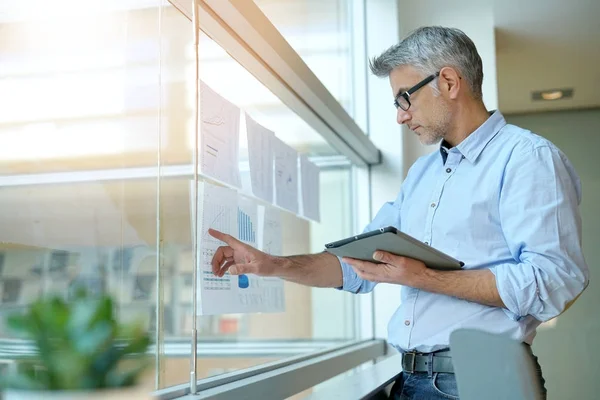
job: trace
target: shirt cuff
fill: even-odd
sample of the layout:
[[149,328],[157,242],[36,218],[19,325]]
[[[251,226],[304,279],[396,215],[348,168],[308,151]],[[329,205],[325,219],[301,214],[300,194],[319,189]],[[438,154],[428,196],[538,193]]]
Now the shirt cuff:
[[355,293],[359,293],[363,280],[360,278],[358,276],[350,265],[342,261],[342,257],[338,257],[342,271],[343,283],[342,287],[337,287],[336,289],[350,292]]
[[506,294],[501,282],[503,282],[505,278],[502,273],[502,268],[493,267],[489,270],[494,274],[496,283],[496,287],[501,298],[506,307],[502,308],[504,312],[510,319],[514,321],[518,321],[524,317],[510,310],[519,310],[518,305],[515,299],[507,294]]

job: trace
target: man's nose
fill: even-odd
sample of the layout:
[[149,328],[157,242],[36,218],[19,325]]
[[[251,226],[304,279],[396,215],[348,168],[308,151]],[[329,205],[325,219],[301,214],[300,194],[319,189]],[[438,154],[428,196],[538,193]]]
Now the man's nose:
[[409,112],[407,111],[405,111],[400,108],[398,108],[397,111],[397,123],[401,125],[407,123],[411,118],[411,116]]

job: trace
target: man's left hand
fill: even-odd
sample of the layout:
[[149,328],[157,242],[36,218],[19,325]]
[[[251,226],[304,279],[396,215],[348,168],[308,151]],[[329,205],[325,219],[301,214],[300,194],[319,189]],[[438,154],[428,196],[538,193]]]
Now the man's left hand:
[[398,284],[418,288],[420,283],[427,279],[429,270],[422,261],[396,255],[379,250],[374,253],[373,258],[382,263],[380,264],[345,257],[341,260],[352,266],[354,270],[360,278],[373,282]]

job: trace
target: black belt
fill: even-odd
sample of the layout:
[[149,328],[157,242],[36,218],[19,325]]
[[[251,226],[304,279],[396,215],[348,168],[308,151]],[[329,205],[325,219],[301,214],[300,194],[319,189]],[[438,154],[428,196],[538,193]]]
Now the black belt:
[[450,350],[445,350],[432,353],[428,353],[408,352],[402,353],[402,368],[403,372],[411,373],[418,372],[428,372],[430,371],[440,373],[454,373]]

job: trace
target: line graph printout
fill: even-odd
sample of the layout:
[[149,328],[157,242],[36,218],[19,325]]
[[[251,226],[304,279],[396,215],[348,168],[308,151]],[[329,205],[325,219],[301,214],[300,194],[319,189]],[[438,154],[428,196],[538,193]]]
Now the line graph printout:
[[259,242],[260,250],[268,254],[278,256],[283,255],[282,242],[282,230],[281,211],[275,208],[268,206],[261,206],[259,209],[259,220],[262,222],[259,226]]
[[273,141],[275,176],[275,204],[293,212],[298,214],[298,153],[292,148],[276,137],[274,137]]
[[273,202],[273,156],[272,145],[274,136],[273,132],[263,127],[246,114],[245,117],[248,142],[248,151],[252,193],[256,196],[268,202]]
[[239,199],[235,190],[210,184],[205,182],[198,182],[198,218],[199,230],[198,255],[200,267],[198,274],[198,315],[214,315],[230,313],[279,312],[284,310],[284,302],[283,281],[277,278],[265,278],[252,275],[232,275],[227,273],[222,277],[213,276],[211,261],[218,247],[227,245],[208,234],[208,229],[212,228],[236,237],[240,234],[240,219],[243,227],[242,234],[250,239],[258,233],[255,228],[258,224],[258,218],[255,204],[253,213],[250,199]]
[[319,198],[319,193],[320,183],[319,168],[309,160],[305,155],[300,155],[300,167],[302,202],[302,215],[315,221],[320,222]]
[[200,113],[201,123],[199,135],[201,135],[200,170],[206,175],[239,188],[241,184],[239,169],[239,140],[240,118],[240,109],[220,96],[201,81],[200,92],[201,100]]

